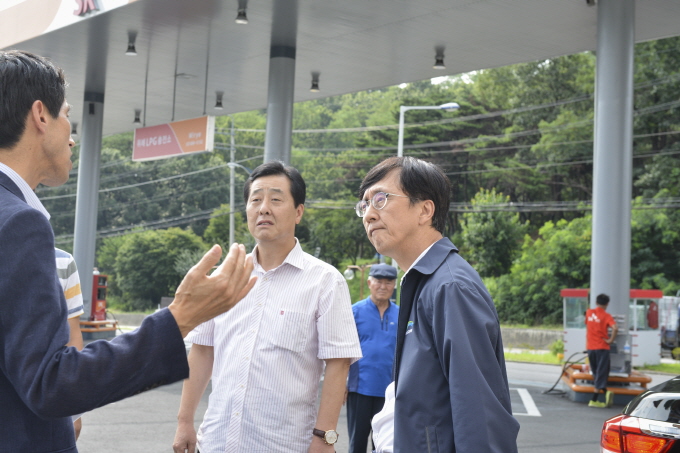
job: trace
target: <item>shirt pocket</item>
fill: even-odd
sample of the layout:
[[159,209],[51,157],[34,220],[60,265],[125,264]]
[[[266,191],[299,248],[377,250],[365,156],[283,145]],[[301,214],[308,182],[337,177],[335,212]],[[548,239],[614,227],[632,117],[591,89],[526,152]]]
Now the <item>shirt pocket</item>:
[[299,353],[305,349],[310,330],[310,326],[313,315],[305,313],[286,310],[280,310],[275,325],[275,335],[272,342],[278,347]]

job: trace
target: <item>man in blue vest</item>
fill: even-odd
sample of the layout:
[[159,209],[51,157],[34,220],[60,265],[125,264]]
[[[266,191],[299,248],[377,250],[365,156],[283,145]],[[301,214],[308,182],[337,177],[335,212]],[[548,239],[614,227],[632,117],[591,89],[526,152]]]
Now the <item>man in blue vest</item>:
[[363,358],[351,365],[347,385],[347,417],[350,442],[349,453],[365,453],[373,416],[381,410],[385,401],[385,390],[392,380],[392,375],[399,307],[390,300],[395,290],[397,273],[395,267],[384,263],[371,266],[367,283],[370,291],[370,297],[353,304],[352,308],[361,346]]

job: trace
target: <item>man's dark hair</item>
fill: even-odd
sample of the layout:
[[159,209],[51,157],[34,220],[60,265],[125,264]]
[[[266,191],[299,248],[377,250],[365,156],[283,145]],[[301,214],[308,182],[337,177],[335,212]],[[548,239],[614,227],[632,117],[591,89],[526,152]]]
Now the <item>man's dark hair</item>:
[[605,294],[599,294],[596,298],[596,304],[599,305],[603,306],[607,306],[610,300],[609,296]]
[[250,193],[250,187],[253,181],[260,177],[276,175],[286,175],[290,181],[291,193],[296,207],[305,203],[306,191],[306,185],[301,175],[297,169],[291,166],[285,165],[279,161],[270,161],[255,168],[246,181],[244,187],[244,202],[247,204]]
[[11,148],[17,144],[25,130],[27,116],[36,100],[42,101],[53,118],[58,116],[65,99],[66,81],[62,70],[45,58],[25,51],[11,50],[9,51],[0,51],[0,149],[6,149]]
[[364,178],[359,189],[359,198],[362,199],[366,190],[383,179],[393,170],[400,170],[399,179],[400,188],[409,197],[411,205],[418,201],[433,200],[435,210],[432,220],[432,227],[444,235],[450,201],[451,185],[449,180],[438,166],[423,160],[411,157],[392,157],[383,161],[371,169]]

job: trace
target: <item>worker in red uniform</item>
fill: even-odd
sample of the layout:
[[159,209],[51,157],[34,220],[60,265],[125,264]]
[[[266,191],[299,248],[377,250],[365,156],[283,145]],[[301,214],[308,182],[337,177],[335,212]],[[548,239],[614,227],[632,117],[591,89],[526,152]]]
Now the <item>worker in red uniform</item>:
[[[607,382],[610,369],[610,346],[617,334],[618,329],[616,323],[611,315],[606,311],[610,298],[605,294],[599,294],[596,299],[596,307],[586,311],[586,345],[590,366],[592,371],[595,390],[592,399],[589,403],[589,407],[598,407],[602,408],[611,406],[613,402],[613,393],[607,390]],[[600,393],[605,393],[605,402],[598,401]],[[608,332],[611,326],[611,337]]]

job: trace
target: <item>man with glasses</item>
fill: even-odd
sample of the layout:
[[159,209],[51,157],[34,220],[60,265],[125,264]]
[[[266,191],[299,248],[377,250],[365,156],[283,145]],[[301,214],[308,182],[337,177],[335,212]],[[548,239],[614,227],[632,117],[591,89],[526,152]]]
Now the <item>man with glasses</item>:
[[396,285],[397,272],[395,267],[385,264],[371,265],[367,282],[370,293],[369,297],[354,304],[352,309],[359,336],[363,358],[351,365],[347,385],[347,417],[350,442],[349,453],[366,453],[368,439],[371,429],[371,418],[383,408],[385,390],[391,381],[399,308],[396,304],[390,301]]
[[[394,432],[393,445],[386,445],[383,432],[375,431],[374,438],[379,437],[381,446],[376,450],[403,453],[437,451],[442,452],[517,453],[516,441],[519,425],[512,415],[499,321],[493,302],[476,271],[463,259],[449,239],[443,236],[449,205],[451,188],[448,179],[436,165],[411,157],[393,157],[382,162],[368,172],[359,189],[360,201],[356,208],[371,242],[379,253],[394,258],[406,272],[402,280],[393,383],[387,390],[393,389],[397,396],[385,395],[394,405],[393,424],[381,423],[382,428]],[[376,418],[383,420],[390,418],[381,412]]]

